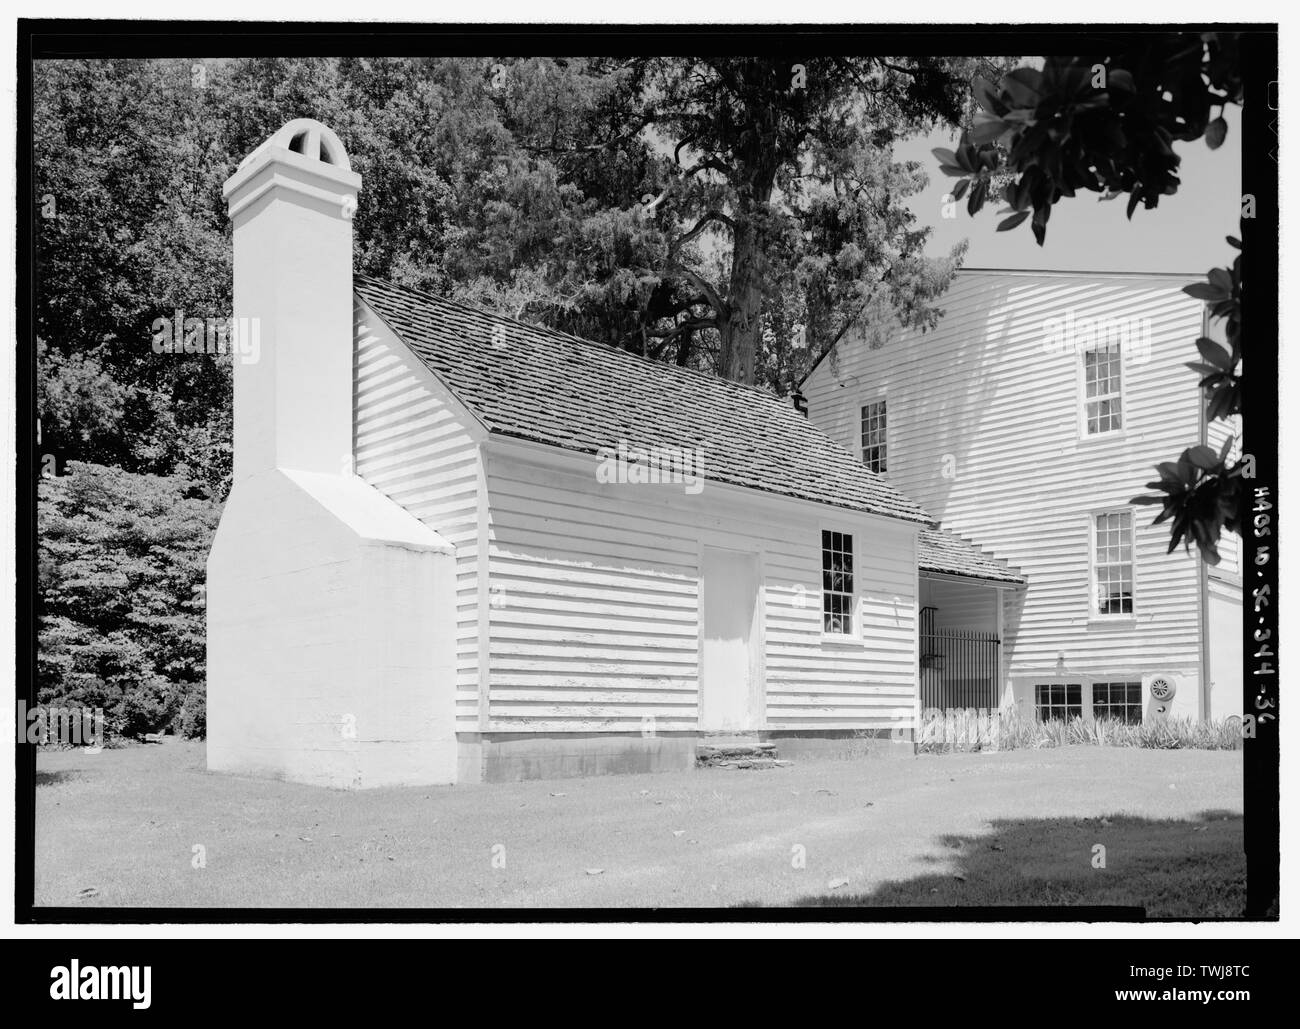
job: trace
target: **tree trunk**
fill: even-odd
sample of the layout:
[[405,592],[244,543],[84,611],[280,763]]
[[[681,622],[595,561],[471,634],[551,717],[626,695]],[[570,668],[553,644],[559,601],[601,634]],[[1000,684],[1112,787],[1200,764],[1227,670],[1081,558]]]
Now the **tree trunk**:
[[740,176],[733,230],[734,241],[726,311],[719,316],[720,354],[720,375],[747,384],[754,384],[761,327],[763,277],[767,242],[768,207],[774,187],[778,161],[772,111],[754,110],[746,141],[736,153]]
[[727,310],[719,322],[720,348],[719,372],[723,377],[748,384],[755,382],[755,367],[762,302],[761,281],[761,241],[753,221],[746,218],[736,222],[731,273],[729,282]]

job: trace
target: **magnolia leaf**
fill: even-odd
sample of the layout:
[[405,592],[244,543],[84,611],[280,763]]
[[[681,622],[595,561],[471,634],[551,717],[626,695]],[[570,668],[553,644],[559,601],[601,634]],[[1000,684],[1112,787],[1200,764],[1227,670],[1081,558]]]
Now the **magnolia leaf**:
[[[1194,283],[1184,287],[1182,292],[1196,299],[1208,302],[1218,302],[1225,299],[1225,291],[1207,282],[1208,283]],[[1130,209],[1134,206],[1131,202]]]
[[1029,210],[1017,212],[1002,220],[997,226],[997,231],[1007,231],[1016,227],[1030,217],[1031,212]]
[[1037,207],[1034,211],[1031,227],[1035,238],[1039,246],[1044,245],[1046,230],[1046,224],[1050,216],[1052,209],[1050,205]]
[[1227,123],[1221,115],[1210,122],[1205,131],[1205,140],[1211,150],[1218,149],[1225,141],[1228,129]]
[[1019,68],[1004,76],[1000,83],[1001,89],[1015,107],[1036,107],[1039,101],[1043,75],[1035,69],[1027,68]]
[[1205,363],[1220,371],[1229,371],[1233,364],[1230,353],[1221,345],[1207,337],[1199,337],[1196,342],[1197,349],[1204,359]]
[[982,112],[978,112],[975,117],[970,134],[972,143],[980,145],[994,142],[1003,136],[1011,127],[1007,122],[1000,118],[986,114]]
[[995,87],[981,76],[975,76],[972,82],[972,91],[976,100],[985,111],[993,115],[1000,115],[1005,108],[998,99]]
[[1187,449],[1184,453],[1191,464],[1205,471],[1215,471],[1219,465],[1218,454],[1208,445],[1201,444]]
[[1106,82],[1108,89],[1132,93],[1136,91],[1135,83],[1132,74],[1127,70],[1120,68],[1106,69]]

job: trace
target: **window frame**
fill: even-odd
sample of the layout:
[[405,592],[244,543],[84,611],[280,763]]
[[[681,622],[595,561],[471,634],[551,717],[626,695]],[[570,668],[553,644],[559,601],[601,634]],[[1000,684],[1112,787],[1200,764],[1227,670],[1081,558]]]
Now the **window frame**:
[[[888,420],[887,397],[883,392],[869,399],[862,401],[858,406],[858,456],[866,468],[876,474],[888,475],[889,455]],[[874,419],[881,423],[878,441],[871,445],[880,452],[882,468],[876,469],[867,461],[866,452],[868,447],[866,425],[868,408],[880,408],[879,416],[872,415]]]
[[[1094,344],[1079,351],[1076,366],[1078,389],[1078,430],[1081,441],[1090,441],[1120,438],[1126,434],[1128,427],[1129,409],[1126,390],[1127,380],[1125,365],[1125,350],[1122,340],[1107,340]],[[1113,347],[1117,356],[1118,389],[1112,393],[1099,394],[1090,398],[1087,391],[1088,380],[1087,355]],[[1114,398],[1119,404],[1120,426],[1093,433],[1089,431],[1088,404]]]
[[[1091,511],[1088,516],[1088,543],[1089,551],[1087,588],[1088,622],[1121,622],[1134,620],[1138,613],[1138,598],[1136,518],[1133,507],[1123,506],[1102,508]],[[1100,610],[1097,573],[1098,569],[1097,536],[1099,519],[1109,515],[1127,515],[1128,523],[1130,606],[1130,610],[1126,612],[1104,612]]]
[[[1055,719],[1050,718],[1044,719],[1041,712],[1044,706],[1039,697],[1039,690],[1049,689],[1049,700],[1046,706],[1050,712],[1053,708],[1062,708],[1066,713],[1062,720],[1067,724],[1075,717],[1082,719],[1087,706],[1084,702],[1084,687],[1086,680],[1081,678],[1076,681],[1062,679],[1038,680],[1032,683],[1034,692],[1033,697],[1035,720],[1044,724]],[[1057,689],[1063,690],[1063,700],[1058,704],[1053,701],[1050,691]],[[1069,689],[1078,689],[1078,705],[1070,704]],[[1078,715],[1071,716],[1068,712],[1077,705]]]
[[[823,523],[819,528],[819,550],[821,557],[819,564],[820,626],[822,638],[833,641],[856,641],[860,638],[859,629],[859,600],[860,596],[858,558],[856,546],[856,533]],[[848,554],[853,566],[849,572],[849,590],[828,590],[826,586],[826,576],[829,571],[826,564],[826,556],[832,553]],[[828,614],[827,598],[831,595],[848,597],[848,622],[847,631],[837,632],[827,627]],[[848,540],[848,551],[827,549],[827,541],[833,543],[835,535]]]
[[[1093,721],[1099,721],[1098,706],[1106,708],[1108,712],[1114,708],[1136,709],[1136,721],[1130,721],[1128,717],[1118,719],[1124,724],[1143,724],[1145,709],[1143,683],[1142,679],[1099,679],[1092,681],[1089,700],[1090,716]],[[1113,698],[1113,692],[1116,687],[1122,687],[1127,694],[1119,704]],[[1099,706],[1097,692],[1099,687],[1106,690],[1106,701]],[[1130,700],[1128,691],[1135,687],[1136,700]]]

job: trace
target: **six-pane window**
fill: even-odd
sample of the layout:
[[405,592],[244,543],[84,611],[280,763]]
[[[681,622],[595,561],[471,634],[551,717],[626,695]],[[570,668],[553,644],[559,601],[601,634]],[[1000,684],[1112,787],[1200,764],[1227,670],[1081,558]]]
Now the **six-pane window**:
[[1035,685],[1035,699],[1037,714],[1040,721],[1061,720],[1067,721],[1082,717],[1082,687],[1080,683],[1052,683]]
[[882,400],[864,405],[861,410],[862,459],[867,468],[874,472],[883,473],[887,472],[887,447],[886,400]]
[[853,632],[854,573],[853,568],[853,538],[851,534],[822,530],[823,632],[850,636]]
[[1141,681],[1123,681],[1119,682],[1094,682],[1092,692],[1093,719],[1111,719],[1130,724],[1140,724],[1143,719],[1142,686]]
[[1127,511],[1097,514],[1095,521],[1095,535],[1093,559],[1094,569],[1094,613],[1101,615],[1132,614],[1133,608],[1132,513]]
[[1122,429],[1121,394],[1121,356],[1119,343],[1104,345],[1084,352],[1085,408],[1086,432],[1091,435]]

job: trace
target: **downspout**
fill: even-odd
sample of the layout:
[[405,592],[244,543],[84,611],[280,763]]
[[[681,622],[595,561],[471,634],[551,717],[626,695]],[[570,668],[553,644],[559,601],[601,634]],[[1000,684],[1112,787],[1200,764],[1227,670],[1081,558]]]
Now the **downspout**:
[[998,690],[998,708],[1001,709],[1004,705],[1007,690],[1006,669],[1007,671],[1005,630],[1004,617],[1004,604],[1005,594],[1003,589],[999,587],[994,587],[993,592],[996,609],[995,629],[998,640],[997,650]]

